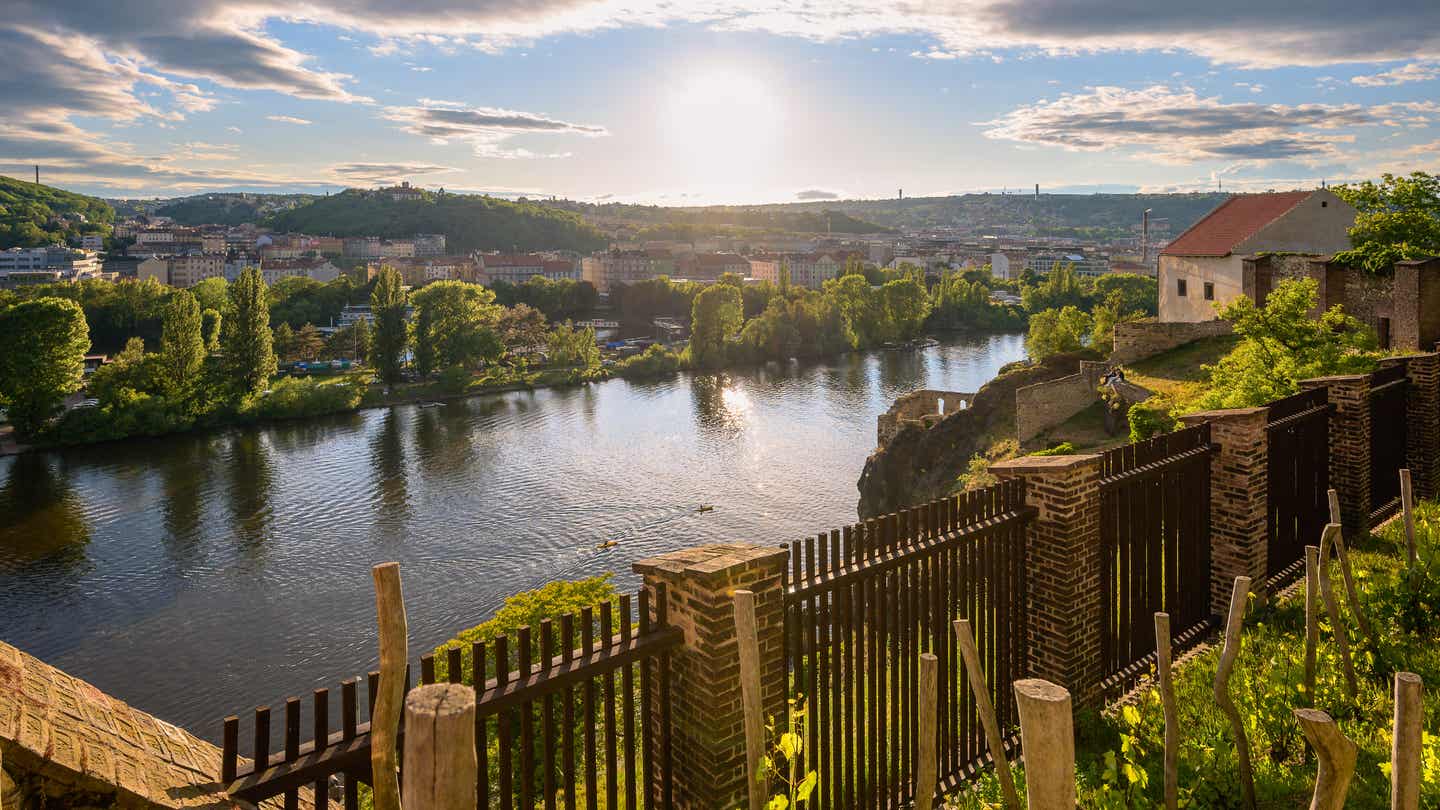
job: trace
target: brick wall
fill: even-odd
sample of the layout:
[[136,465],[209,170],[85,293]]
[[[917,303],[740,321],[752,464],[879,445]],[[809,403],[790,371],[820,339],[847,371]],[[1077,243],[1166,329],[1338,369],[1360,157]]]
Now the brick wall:
[[1116,323],[1114,334],[1114,348],[1109,358],[1112,363],[1132,363],[1197,340],[1230,334],[1232,330],[1228,321],[1210,320],[1195,322],[1161,322],[1148,320]]
[[884,447],[905,425],[918,424],[927,427],[955,410],[971,407],[976,393],[932,390],[927,389],[913,392],[897,399],[887,411],[877,417],[877,446]]
[[1076,374],[1020,388],[1015,391],[1016,437],[1022,442],[1035,437],[1045,430],[1059,425],[1099,400],[1098,388],[1100,380],[1110,367],[1108,362],[1079,361],[1079,369]]
[[1371,439],[1371,424],[1369,398],[1370,375],[1344,375],[1299,381],[1303,390],[1326,387],[1332,409],[1330,427],[1330,481],[1340,500],[1343,526],[1350,537],[1367,529],[1370,511]]
[[1220,615],[1225,614],[1235,576],[1246,576],[1252,579],[1252,590],[1261,597],[1268,570],[1268,411],[1265,407],[1202,412],[1181,417],[1187,427],[1209,422],[1211,429],[1211,441],[1221,448],[1211,464],[1211,611]]

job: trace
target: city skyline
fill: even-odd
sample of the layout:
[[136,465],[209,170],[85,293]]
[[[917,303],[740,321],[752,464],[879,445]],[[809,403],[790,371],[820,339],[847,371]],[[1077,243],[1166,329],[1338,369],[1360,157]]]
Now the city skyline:
[[29,179],[36,163],[49,184],[109,197],[174,196],[217,190],[318,192],[399,182],[464,191],[677,205],[810,201],[1011,190],[1190,191],[1304,187],[1440,165],[1440,8],[1419,1],[1366,9],[1335,2],[1301,10],[1229,3],[1198,10],[1118,3],[968,2],[916,9],[861,1],[823,7],[753,0],[716,9],[686,3],[594,2],[495,4],[482,8],[441,0],[416,8],[368,0],[283,6],[265,2],[136,0],[105,6],[25,1],[0,23],[0,97],[12,111],[0,125],[0,173]]

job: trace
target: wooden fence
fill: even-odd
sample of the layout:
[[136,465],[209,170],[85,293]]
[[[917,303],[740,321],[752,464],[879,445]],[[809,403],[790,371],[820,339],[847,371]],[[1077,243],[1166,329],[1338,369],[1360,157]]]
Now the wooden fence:
[[1329,422],[1331,409],[1326,389],[1318,387],[1268,404],[1267,511],[1267,590],[1288,583],[1304,571],[1304,546],[1315,543],[1328,519],[1327,492],[1329,488]]
[[915,790],[919,719],[928,709],[919,705],[919,654],[928,652],[938,656],[938,778],[943,791],[973,774],[987,758],[983,731],[963,674],[951,624],[957,618],[971,619],[986,679],[1003,729],[1016,726],[1012,681],[1027,675],[1025,531],[1036,510],[1025,505],[1023,482],[1013,481],[969,492],[791,544],[791,569],[785,589],[785,632],[790,696],[803,696],[809,712],[804,767],[819,774],[814,808],[877,808],[904,805]]
[[[545,810],[668,808],[671,804],[670,751],[670,653],[683,642],[683,631],[668,624],[664,588],[659,588],[653,607],[647,590],[639,592],[637,616],[632,617],[632,598],[621,596],[617,610],[608,603],[564,618],[541,623],[537,639],[527,627],[513,636],[446,650],[443,677],[456,684],[469,672],[476,687],[476,751],[478,762],[477,807],[504,810]],[[339,730],[331,729],[329,689],[314,691],[312,739],[301,744],[300,699],[285,702],[284,751],[271,754],[270,707],[255,709],[250,763],[239,760],[239,717],[224,720],[221,776],[233,796],[253,802],[283,795],[288,810],[298,807],[301,790],[311,791],[317,810],[329,805],[333,778],[346,810],[359,808],[359,786],[370,782],[370,728],[361,721],[355,679],[341,683]],[[436,682],[436,660],[428,655],[421,659],[421,684]],[[378,672],[368,678],[369,709],[373,711]]]
[[1210,425],[1204,424],[1105,452],[1101,480],[1101,573],[1102,607],[1101,649],[1105,675],[1102,685],[1108,692],[1128,686],[1153,663],[1155,648],[1152,617],[1158,610],[1170,613],[1177,632],[1175,641],[1180,646],[1199,639],[1214,624],[1210,608],[1210,459],[1215,449],[1210,443]]
[[1400,363],[1379,370],[1371,375],[1369,401],[1371,431],[1370,442],[1370,525],[1375,525],[1396,512],[1399,504],[1398,470],[1407,466],[1406,455],[1408,435],[1407,412],[1407,396],[1408,382],[1405,363]]

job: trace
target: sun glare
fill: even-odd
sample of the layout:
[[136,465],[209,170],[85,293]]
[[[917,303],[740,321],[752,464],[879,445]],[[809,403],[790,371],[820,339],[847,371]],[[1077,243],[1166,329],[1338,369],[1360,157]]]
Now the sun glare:
[[714,68],[686,75],[675,84],[661,113],[665,144],[669,153],[671,181],[707,189],[731,188],[757,182],[774,167],[783,125],[783,113],[773,90],[756,76],[731,68]]

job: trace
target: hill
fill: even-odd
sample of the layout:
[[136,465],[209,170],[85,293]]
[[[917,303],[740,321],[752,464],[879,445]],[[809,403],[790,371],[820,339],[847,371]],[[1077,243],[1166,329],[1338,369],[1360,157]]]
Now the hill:
[[450,252],[461,253],[477,250],[532,250],[557,249],[587,252],[606,247],[607,241],[600,232],[574,213],[530,202],[512,202],[481,196],[423,191],[419,200],[394,200],[386,193],[350,189],[271,216],[266,224],[278,230],[337,236],[378,236],[386,238],[405,238],[420,233],[444,233]]
[[212,224],[232,226],[247,223],[258,222],[268,215],[309,203],[318,198],[313,195],[301,194],[283,195],[279,194],[215,193],[169,200],[154,210],[154,214],[171,218],[178,224],[193,226]]
[[588,219],[599,221],[623,221],[645,226],[651,231],[643,238],[662,239],[685,239],[708,233],[726,232],[730,229],[757,229],[772,232],[866,234],[891,232],[891,228],[861,219],[843,211],[820,207],[810,210],[800,210],[787,205],[745,206],[715,206],[691,208],[654,206],[615,203],[595,204],[570,201],[559,201],[551,204],[582,214]]
[[57,243],[76,243],[84,233],[108,234],[114,218],[114,210],[102,200],[40,184],[0,176],[0,249],[15,247],[35,247]]

